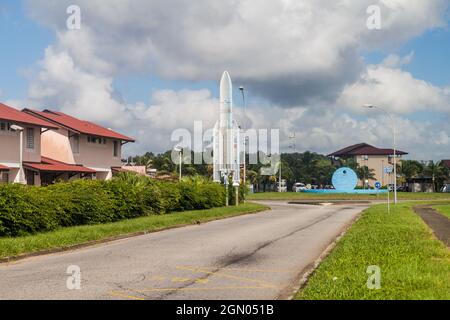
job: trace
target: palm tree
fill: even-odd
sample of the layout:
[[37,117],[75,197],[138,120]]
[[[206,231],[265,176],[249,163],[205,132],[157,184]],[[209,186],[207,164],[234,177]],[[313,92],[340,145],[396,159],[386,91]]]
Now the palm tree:
[[366,180],[376,180],[375,175],[374,169],[370,169],[366,166],[360,166],[358,165],[356,172],[359,179],[363,181],[363,185],[365,189],[366,185]]
[[410,179],[419,175],[423,172],[424,168],[424,167],[420,162],[413,160],[404,160],[400,162],[402,163],[397,164],[397,171],[399,175],[401,175],[402,179],[406,182]]
[[434,161],[430,161],[425,167],[424,169],[424,173],[432,178],[433,190],[433,192],[437,192],[435,191],[438,190],[438,184],[442,184],[443,181],[447,179],[449,174],[448,170],[442,163],[442,162],[435,163]]

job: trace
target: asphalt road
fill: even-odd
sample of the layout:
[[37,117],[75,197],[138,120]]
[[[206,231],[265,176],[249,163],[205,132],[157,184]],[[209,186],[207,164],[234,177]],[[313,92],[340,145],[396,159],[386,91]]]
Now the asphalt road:
[[[32,258],[9,264],[0,264],[0,299],[170,299],[174,300],[205,299],[259,299],[268,300],[286,296],[294,287],[307,267],[312,264],[346,227],[366,206],[353,204],[322,206],[291,204],[284,202],[263,202],[272,206],[273,211],[252,215],[248,215],[160,232],[69,252]],[[80,290],[69,290],[67,283],[73,289],[77,284],[66,271],[72,265],[80,268]]]

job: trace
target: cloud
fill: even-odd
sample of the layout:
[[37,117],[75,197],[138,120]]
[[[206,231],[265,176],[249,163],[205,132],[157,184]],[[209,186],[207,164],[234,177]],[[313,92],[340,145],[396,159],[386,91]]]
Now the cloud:
[[[40,63],[41,69],[30,86],[29,98],[28,102],[17,102],[15,105],[55,108],[76,116],[96,122],[123,132],[138,139],[138,143],[127,145],[126,154],[138,154],[148,151],[161,152],[171,148],[174,143],[170,141],[173,130],[182,128],[193,132],[194,121],[203,121],[204,130],[212,128],[218,117],[218,99],[208,90],[155,90],[146,102],[130,104],[123,100],[113,87],[113,78],[94,76],[79,69],[67,53],[55,53],[50,47]],[[298,151],[312,150],[323,153],[329,153],[349,144],[360,142],[367,142],[382,147],[389,147],[392,143],[391,121],[385,115],[375,113],[366,119],[353,115],[351,107],[346,111],[336,103],[329,105],[300,105],[290,108],[271,104],[264,106],[250,105],[244,119],[241,108],[235,107],[235,115],[241,123],[245,120],[246,127],[258,129],[280,129],[281,145],[284,151],[291,151],[288,147],[294,142],[288,137],[296,132],[296,147]],[[376,99],[382,91],[396,107],[409,106],[408,99],[420,101],[434,101],[430,97],[437,92],[438,96],[444,93],[398,69],[392,69],[382,66],[370,66],[368,73],[372,76],[347,88],[338,103],[344,103],[344,98],[354,103],[354,108],[358,107],[363,98],[371,97],[382,106],[384,102]],[[435,123],[421,119],[413,120],[396,117],[399,135],[398,140],[400,148],[411,153],[415,157],[421,159],[432,159],[447,158],[445,151],[450,145],[450,139],[446,131],[447,124],[445,120]],[[423,109],[425,105],[417,104],[417,110]],[[406,101],[398,100],[404,94]],[[399,94],[395,94],[395,90],[401,90]]]
[[358,81],[346,87],[338,100],[338,105],[353,109],[353,111],[360,112],[361,108],[364,104],[373,104],[399,114],[409,114],[421,111],[438,111],[449,112],[448,104],[450,100],[450,88],[443,88],[435,86],[430,83],[415,78],[409,73],[397,68],[389,68],[383,65],[371,65]]
[[392,54],[389,55],[383,60],[382,65],[389,68],[397,68],[406,65],[410,64],[414,58],[414,52],[412,51],[407,55],[403,57],[398,56],[400,55]]
[[[262,2],[258,0],[202,0],[194,1],[172,0],[165,1],[149,0],[77,0],[82,12],[82,30],[70,31],[65,29],[67,16],[64,11],[73,1],[29,0],[27,6],[30,15],[35,19],[55,29],[58,34],[58,43],[54,50],[67,51],[80,68],[113,76],[130,73],[149,73],[169,79],[215,80],[225,68],[232,73],[235,79],[246,83],[252,90],[276,103],[286,106],[292,106],[312,100],[322,99],[329,100],[337,96],[341,88],[357,79],[365,69],[358,53],[362,50],[386,48],[396,46],[428,30],[445,25],[444,18],[449,2],[445,0],[372,0],[350,1],[306,0],[302,1],[286,0],[277,0]],[[382,30],[370,30],[366,27],[367,7],[377,3],[382,9]]]
[[[390,147],[392,138],[389,119],[379,113],[368,119],[361,119],[361,105],[367,103],[377,104],[405,117],[396,117],[400,133],[399,146],[420,159],[446,157],[444,152],[450,144],[445,121],[431,122],[406,118],[409,114],[422,111],[448,112],[449,90],[415,78],[400,68],[413,60],[413,53],[405,57],[390,55],[379,65],[365,66],[360,52],[374,49],[388,50],[428,30],[442,26],[449,1],[439,0],[341,1],[309,0],[299,1],[281,0],[265,2],[254,0],[207,1],[77,0],[82,10],[82,30],[66,31],[66,8],[73,1],[59,0],[35,0],[26,2],[30,17],[54,29],[57,41],[47,48],[36,75],[31,78],[27,105],[58,109],[121,131],[138,139],[138,143],[127,145],[127,154],[165,151],[171,147],[170,136],[175,128],[191,129],[195,120],[204,120],[205,128],[212,127],[217,118],[218,102],[209,90],[156,90],[149,93],[149,101],[129,104],[114,87],[114,80],[124,75],[148,74],[165,79],[208,80],[218,81],[223,70],[229,69],[236,83],[245,83],[250,92],[263,98],[264,105],[248,105],[248,128],[280,128],[283,149],[288,152],[290,134],[296,132],[296,149],[328,153],[346,145],[364,141],[382,147]],[[366,28],[366,7],[377,3],[382,9],[382,30],[372,31]]]

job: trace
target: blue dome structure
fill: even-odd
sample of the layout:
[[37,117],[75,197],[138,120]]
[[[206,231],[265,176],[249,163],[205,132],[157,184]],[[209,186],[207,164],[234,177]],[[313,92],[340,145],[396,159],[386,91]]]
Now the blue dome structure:
[[332,183],[334,187],[337,191],[348,192],[353,191],[356,187],[358,182],[358,178],[356,173],[353,169],[346,167],[345,167],[338,169],[333,175],[332,179]]

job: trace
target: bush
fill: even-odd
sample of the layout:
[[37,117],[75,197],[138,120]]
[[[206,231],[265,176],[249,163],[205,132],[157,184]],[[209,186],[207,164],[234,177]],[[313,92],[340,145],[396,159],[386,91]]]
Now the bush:
[[21,185],[5,185],[0,188],[0,235],[7,236],[14,236],[43,231],[49,231],[59,227],[58,209],[57,202],[53,201],[53,197],[49,194],[42,193],[38,187],[28,187]]
[[177,211],[201,209],[206,209],[223,206],[225,199],[225,187],[202,178],[191,178],[179,183],[161,182],[138,176],[134,174],[122,174],[110,181],[79,180],[66,183],[60,183],[46,187],[33,187],[18,185],[8,185],[0,186],[0,236],[19,236],[33,233],[49,231],[62,227],[113,222],[125,219],[129,219],[154,214],[162,214]]
[[213,183],[203,178],[197,177],[185,178],[180,184],[181,194],[181,210],[193,210],[210,209],[208,208],[223,206],[225,202],[225,188],[221,185]]

